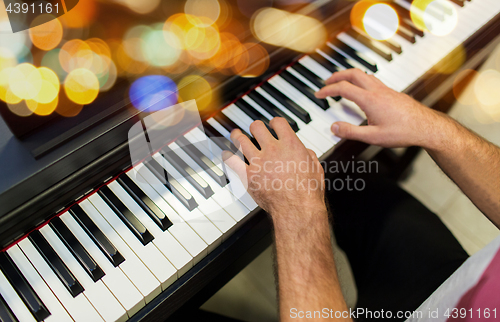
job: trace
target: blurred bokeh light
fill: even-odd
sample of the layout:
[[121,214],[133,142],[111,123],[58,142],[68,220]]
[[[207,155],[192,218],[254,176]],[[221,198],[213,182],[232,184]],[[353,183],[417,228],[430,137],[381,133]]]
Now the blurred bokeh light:
[[298,14],[290,13],[286,11],[274,8],[265,8],[257,11],[252,18],[251,27],[254,36],[261,41],[277,46],[283,46],[301,52],[310,52],[323,44],[326,40],[326,30],[322,24],[316,19],[306,16]]
[[184,101],[195,99],[199,110],[202,110],[209,106],[212,101],[212,89],[208,81],[202,77],[198,75],[190,75],[183,78],[178,84],[179,100]]
[[77,68],[79,69],[72,70],[67,76],[64,82],[64,89],[66,94],[69,99],[78,104],[83,104],[81,105],[89,104],[95,100],[99,92],[99,83],[98,79],[94,73],[87,69],[83,68]]
[[61,22],[56,18],[52,16],[50,21],[40,24],[39,20],[40,21],[48,20],[50,15],[40,15],[33,20],[32,25],[36,26],[29,29],[29,34],[33,45],[44,51],[48,51],[55,48],[61,41],[63,36],[63,28]]
[[500,96],[498,92],[500,88],[500,71],[489,69],[484,71],[480,72],[475,82],[474,89],[477,99],[483,106],[488,107],[495,107],[500,105]]
[[200,24],[200,26],[206,27],[215,23],[219,17],[221,12],[221,6],[217,0],[187,0],[184,7],[188,18],[193,17],[197,17]]
[[[157,110],[181,101],[195,100],[200,111],[218,102],[213,89],[229,76],[257,77],[265,73],[271,63],[267,44],[286,47],[296,51],[309,52],[326,41],[326,30],[318,20],[304,15],[291,13],[285,10],[307,4],[308,0],[287,1],[257,0],[250,1],[204,0],[183,0],[178,3],[165,5],[159,0],[116,0],[106,1],[86,0],[80,2],[68,13],[23,32],[13,33],[2,2],[0,8],[0,98],[14,114],[21,116],[58,114],[65,117],[77,116],[85,106],[96,101],[102,92],[111,91],[123,91],[137,109]],[[44,14],[35,19],[32,24],[43,19],[47,21],[48,14]],[[282,9],[272,8],[274,4]]]
[[446,0],[413,0],[410,10],[410,16],[414,24],[421,30],[428,31],[437,36],[445,36],[455,29],[458,22],[458,15],[456,10],[452,3]]
[[131,86],[129,90],[129,98],[134,107],[139,110],[142,111],[152,112],[161,110],[177,103],[178,99],[177,88],[176,84],[168,77],[160,75],[150,75],[148,76],[144,76],[136,80]]

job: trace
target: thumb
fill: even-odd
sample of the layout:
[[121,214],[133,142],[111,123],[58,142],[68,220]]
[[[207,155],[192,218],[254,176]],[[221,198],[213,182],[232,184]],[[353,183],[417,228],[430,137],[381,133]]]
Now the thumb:
[[238,176],[242,182],[246,185],[247,183],[247,173],[246,169],[247,165],[245,163],[242,159],[233,153],[229,151],[223,151],[222,153],[222,157],[225,164],[231,168]]
[[374,126],[356,126],[346,122],[337,122],[332,125],[331,129],[334,134],[338,137],[347,139],[352,140],[362,141],[368,143],[372,137],[374,133]]

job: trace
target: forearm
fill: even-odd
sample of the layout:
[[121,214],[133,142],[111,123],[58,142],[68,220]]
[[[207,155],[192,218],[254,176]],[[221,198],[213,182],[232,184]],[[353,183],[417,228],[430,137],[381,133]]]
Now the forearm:
[[500,228],[500,148],[478,136],[447,116],[442,116],[441,126],[435,130],[428,142],[427,146],[423,146],[441,168],[461,189],[471,200],[496,226]]
[[292,316],[292,309],[296,309],[295,312],[304,311],[321,311],[325,308],[335,311],[346,311],[347,309],[340,287],[337,276],[333,257],[327,211],[325,207],[320,207],[316,210],[298,210],[297,214],[284,213],[280,214],[272,214],[275,230],[275,236],[279,282],[280,315],[282,321],[290,320]]

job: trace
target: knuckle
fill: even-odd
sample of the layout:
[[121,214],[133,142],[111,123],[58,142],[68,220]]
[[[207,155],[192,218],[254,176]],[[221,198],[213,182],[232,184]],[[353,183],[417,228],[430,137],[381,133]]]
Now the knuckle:
[[338,87],[339,92],[340,96],[345,96],[346,91],[347,92],[349,85],[349,84],[346,80],[339,82]]
[[360,77],[364,76],[365,74],[362,70],[358,68],[354,68],[353,72],[355,76]]
[[352,128],[348,126],[342,125],[339,128],[339,133],[343,134],[342,135],[342,136],[350,138],[352,135]]

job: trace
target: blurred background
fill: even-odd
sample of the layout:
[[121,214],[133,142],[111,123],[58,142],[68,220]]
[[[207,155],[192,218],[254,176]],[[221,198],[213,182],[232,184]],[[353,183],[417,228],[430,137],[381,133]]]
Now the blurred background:
[[[54,14],[41,14],[30,20],[21,14],[10,14],[10,22],[4,3],[0,3],[0,102],[0,110],[8,110],[10,114],[25,118],[36,115],[39,122],[54,116],[75,117],[85,108],[101,110],[114,103],[131,104],[139,110],[157,110],[181,101],[196,98],[199,110],[209,112],[221,107],[221,92],[213,90],[230,77],[253,78],[261,76],[268,70],[274,49],[284,47],[296,53],[307,53],[324,44],[328,34],[321,22],[336,12],[334,6],[328,7],[331,12],[319,9],[324,3],[340,1],[286,0],[176,0],[172,1],[150,0],[81,0],[70,12],[58,17]],[[350,13],[351,24],[360,32],[376,40],[389,39],[398,29],[398,16],[388,1],[358,0]],[[410,11],[412,22],[420,29],[444,36],[453,30],[457,23],[456,13],[446,0],[414,0]],[[499,103],[488,88],[496,88],[500,81],[500,73],[489,70],[480,75],[473,97],[480,104],[474,116],[480,122],[500,121]],[[436,66],[435,72],[450,74],[457,70],[466,59],[466,52],[457,47],[452,64]],[[447,12],[443,21],[429,23],[426,13]],[[30,29],[13,33],[10,24],[23,26]],[[21,11],[30,11],[31,7],[23,7]],[[42,4],[50,4],[42,0],[36,0]],[[458,88],[456,97],[461,96]],[[112,101],[102,98],[113,97]]]

